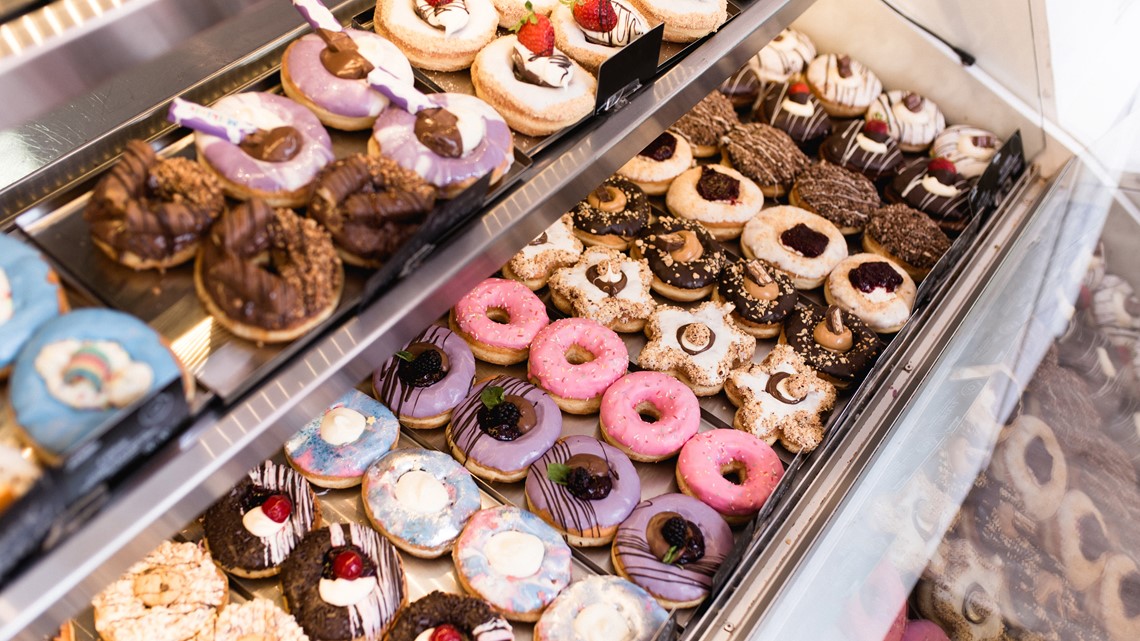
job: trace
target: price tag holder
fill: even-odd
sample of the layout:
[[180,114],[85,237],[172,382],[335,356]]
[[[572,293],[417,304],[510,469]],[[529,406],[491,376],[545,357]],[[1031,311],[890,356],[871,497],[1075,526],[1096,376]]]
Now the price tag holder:
[[1020,131],[1016,131],[995,154],[973,189],[969,197],[969,204],[974,217],[985,219],[995,211],[1014,184],[1024,171],[1026,166],[1021,135]]
[[663,39],[664,23],[637,38],[600,65],[597,76],[597,96],[595,113],[599,114],[611,109],[654,77],[657,71],[659,56]]

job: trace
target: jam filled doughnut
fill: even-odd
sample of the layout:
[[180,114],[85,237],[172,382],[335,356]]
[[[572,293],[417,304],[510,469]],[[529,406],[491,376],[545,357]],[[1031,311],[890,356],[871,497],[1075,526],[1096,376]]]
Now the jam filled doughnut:
[[904,160],[896,141],[890,136],[888,126],[882,120],[854,120],[824,140],[820,148],[820,156],[828,162],[862,174],[872,180],[879,180],[891,176]]
[[817,57],[809,63],[806,73],[806,79],[811,89],[820,101],[823,107],[831,116],[841,118],[854,118],[864,113],[882,92],[882,84],[875,74],[859,62],[847,55],[825,54]]
[[1140,573],[1135,562],[1126,555],[1116,554],[1108,559],[1101,582],[1096,586],[1096,593],[1092,601],[1099,605],[1096,613],[1113,641],[1129,641],[1140,637],[1140,616],[1135,608],[1140,601]]
[[646,260],[631,259],[618,251],[602,247],[592,247],[586,251],[576,265],[559,269],[549,281],[552,301],[562,313],[593,320],[615,331],[622,332],[640,332],[649,316],[656,307],[656,302],[650,294],[653,275]]
[[780,205],[766,209],[746,224],[741,239],[741,245],[744,255],[751,259],[762,259],[790,275],[797,289],[805,290],[819,287],[839,262],[847,257],[847,244],[840,230],[832,223],[824,218],[797,207]]
[[401,424],[414,429],[430,429],[443,426],[449,421],[453,410],[470,391],[475,372],[474,356],[465,341],[447,328],[430,326],[373,373],[372,384],[377,399],[397,415]]
[[673,125],[672,130],[683,135],[690,144],[694,158],[704,158],[716,155],[719,149],[720,139],[740,122],[731,101],[721,91],[714,91],[705,98]]
[[558,269],[576,264],[583,253],[583,242],[574,235],[573,219],[571,214],[566,214],[515,254],[501,270],[504,277],[521,282],[534,292],[546,286],[549,279]]
[[1044,548],[1060,565],[1069,584],[1076,590],[1085,590],[1099,580],[1114,546],[1108,537],[1108,531],[1104,517],[1085,492],[1074,489],[1067,492],[1062,499],[1053,518],[1045,523],[1042,529]]
[[308,638],[293,616],[283,610],[273,601],[259,597],[239,604],[230,604],[218,615],[214,637],[215,641],[240,641],[253,638],[262,639],[273,639],[277,641],[307,641]]
[[895,204],[876,209],[872,213],[863,237],[863,250],[880,255],[903,267],[916,283],[922,281],[950,246],[950,240],[934,221],[924,214],[903,204]]
[[534,641],[578,641],[582,639],[624,639],[630,641],[647,641],[652,640],[668,619],[668,614],[645,590],[630,582],[615,576],[590,576],[572,584],[557,597],[544,612],[534,629]]
[[595,7],[593,14],[585,3],[577,3],[581,8],[575,8],[568,4],[556,5],[551,14],[551,21],[554,26],[556,47],[564,52],[592,73],[596,73],[601,64],[650,29],[647,19],[627,0],[610,0],[613,12],[602,15]]
[[515,637],[511,625],[486,602],[478,598],[434,591],[402,608],[386,634],[385,641],[417,641],[434,638],[438,634],[452,634],[451,638],[466,638],[472,641],[513,641]]
[[883,344],[873,331],[856,317],[844,313],[835,305],[825,308],[806,301],[787,318],[779,342],[789,344],[814,369],[838,388],[845,389],[862,378],[871,367],[883,348]]
[[705,302],[688,309],[661,305],[647,323],[645,331],[649,341],[638,356],[638,364],[641,368],[668,373],[676,377],[690,387],[697,396],[710,396],[720,391],[731,370],[750,359],[755,351],[756,339],[737,328],[729,316],[733,306],[726,303]]
[[285,442],[284,449],[286,457],[290,464],[315,485],[328,488],[345,488],[358,485],[370,465],[393,447],[399,435],[399,425],[395,416],[385,407],[371,398],[355,390],[349,390],[332,406]]
[[910,317],[916,295],[916,285],[904,269],[875,254],[861,253],[850,256],[839,263],[829,276],[825,284],[824,292],[827,303],[836,305],[845,312],[855,315],[876,333],[889,334],[899,331]]
[[577,547],[600,546],[612,541],[618,526],[631,512],[640,499],[640,480],[631,461],[616,448],[585,435],[573,435],[560,440],[532,466],[525,487],[528,508],[566,537],[570,544]]
[[835,225],[843,235],[853,235],[861,232],[869,219],[871,213],[881,205],[878,191],[873,183],[863,175],[825,161],[821,161],[810,166],[800,175],[789,195],[789,204],[823,217]]
[[821,139],[829,134],[832,129],[831,119],[805,83],[800,82],[778,84],[769,88],[763,98],[755,117],[756,121],[770,125],[786,132],[796,143],[809,149],[814,149]]
[[990,131],[966,125],[955,125],[945,129],[935,138],[931,151],[931,156],[945,158],[954,163],[959,173],[967,179],[973,179],[981,176],[997,151],[1001,148],[1003,141]]
[[770,41],[750,62],[751,68],[762,83],[769,84],[788,82],[801,75],[811,61],[816,58],[816,48],[813,42],[802,32],[786,27]]
[[663,37],[665,42],[682,43],[693,42],[717,30],[727,20],[727,5],[726,0],[701,1],[693,3],[680,3],[675,0],[630,0],[631,4],[645,15],[652,27],[664,22],[665,26]]
[[665,494],[640,503],[618,529],[611,554],[615,570],[621,576],[645,589],[666,609],[695,607],[708,596],[713,577],[733,547],[733,537],[729,526],[715,510],[696,499],[682,494]]
[[760,122],[754,122],[735,127],[722,140],[722,162],[757,183],[764,195],[771,199],[786,195],[799,175],[810,163],[807,157],[784,131]]
[[154,268],[163,269],[191,260],[198,251],[199,241],[225,207],[220,183],[208,170],[186,158],[159,159],[148,144],[140,140],[130,140],[114,167],[97,184],[83,212],[84,219],[90,224],[93,244],[114,261],[137,270]]
[[699,222],[718,240],[726,240],[738,237],[746,223],[759,212],[763,204],[763,195],[758,186],[748,178],[730,168],[718,165],[705,165],[691,168],[676,178],[670,186],[666,196],[666,205],[672,215]]
[[945,158],[925,159],[919,158],[903,167],[885,190],[885,196],[889,202],[906,204],[928,214],[946,234],[956,234],[962,232],[970,221],[971,211],[969,204],[970,185],[958,172],[953,163]]
[[0,326],[4,327],[0,335],[0,380],[7,378],[19,350],[41,325],[67,311],[69,306],[58,276],[43,257],[39,253],[8,235],[0,235]]
[[674,377],[659,372],[642,371],[628,374],[609,387],[603,397],[599,417],[600,429],[605,440],[621,450],[632,459],[645,462],[656,462],[674,456],[688,440],[696,434],[700,426],[700,403],[691,389]]
[[518,621],[537,621],[543,609],[571,582],[571,549],[557,532],[532,513],[508,505],[479,511],[472,517],[456,542],[453,552],[457,578],[465,591],[486,600],[508,619]]
[[563,411],[573,414],[590,414],[598,411],[603,393],[609,386],[626,373],[630,358],[625,344],[615,332],[589,319],[571,318],[557,320],[541,331],[534,339],[527,370],[529,379],[548,393]]
[[301,217],[289,209],[275,209],[261,199],[252,199],[227,212],[213,228],[204,243],[195,266],[195,285],[199,300],[216,321],[237,336],[260,343],[288,342],[306,334],[332,315],[340,301],[344,283],[343,267],[328,232],[313,220]]
[[451,550],[453,543],[468,520],[481,506],[480,493],[470,473],[445,453],[418,449],[399,449],[384,455],[369,468],[362,482],[363,505],[369,522],[394,545],[417,558],[436,558]]
[[306,213],[329,231],[344,261],[353,265],[371,268],[379,267],[413,236],[435,205],[436,189],[413,172],[384,157],[356,154],[329,164],[318,176]]
[[730,524],[742,524],[754,517],[775,489],[784,472],[780,459],[768,444],[752,435],[735,429],[717,429],[696,435],[684,445],[677,460],[676,477],[680,491],[699,500],[714,509]]
[[734,306],[731,317],[737,326],[745,332],[758,338],[770,338],[778,336],[784,319],[794,308],[797,300],[796,289],[791,279],[786,273],[759,259],[733,261],[721,272],[713,298],[716,302],[726,302]]
[[932,620],[956,639],[973,639],[977,641],[997,641],[1004,638],[1002,615],[997,603],[1002,574],[996,563],[979,555],[968,541],[959,539],[945,542],[939,551],[941,561],[928,567],[915,590],[917,610],[925,617]]
[[619,250],[627,250],[632,240],[642,231],[649,221],[650,207],[645,192],[635,184],[619,176],[612,176],[576,206],[572,214],[575,235],[588,246],[599,245]]
[[515,281],[491,278],[483,281],[457,302],[449,317],[449,328],[467,342],[476,357],[487,362],[502,365],[511,365],[525,360],[530,352],[530,346],[539,332],[549,324],[546,308],[540,299],[524,285]]
[[631,254],[637,258],[645,258],[653,274],[652,289],[662,295],[676,301],[695,301],[706,297],[713,291],[718,276],[726,261],[724,250],[709,231],[699,223],[681,218],[661,216],[643,230],[642,234],[632,247]]
[[866,120],[882,120],[887,122],[890,136],[897,140],[901,151],[916,153],[925,151],[946,127],[945,119],[941,111],[934,102],[916,93],[898,90],[892,90],[881,94],[868,108],[865,115]]
[[458,71],[470,67],[478,52],[494,40],[500,17],[490,0],[377,0],[374,24],[376,32],[388,39],[400,49],[414,66],[435,71]]
[[693,163],[693,154],[690,144],[684,137],[667,130],[619,169],[617,174],[626,178],[638,186],[648,195],[664,195],[675,178],[691,167]]

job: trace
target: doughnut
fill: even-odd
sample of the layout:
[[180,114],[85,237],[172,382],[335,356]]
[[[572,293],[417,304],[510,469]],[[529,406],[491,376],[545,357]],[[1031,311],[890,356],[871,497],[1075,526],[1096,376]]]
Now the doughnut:
[[237,336],[259,343],[278,343],[291,341],[308,333],[331,316],[339,304],[345,281],[343,266],[329,233],[312,219],[303,218],[288,209],[275,209],[262,199],[254,198],[228,211],[212,229],[201,250],[194,270],[195,288],[199,299],[215,321]]
[[1051,428],[1038,417],[1023,413],[1018,416],[1009,427],[1007,438],[998,445],[989,469],[994,478],[1012,492],[1026,515],[1037,521],[1045,521],[1054,515],[1062,501],[1068,484],[1068,469],[1064,452]]
[[311,530],[321,525],[322,518],[314,493],[304,478],[288,466],[267,461],[248,472],[238,484],[203,514],[202,523],[207,548],[214,561],[225,571],[236,576],[254,578],[274,576],[297,543]]
[[549,279],[558,269],[571,266],[578,262],[584,247],[582,241],[574,235],[574,227],[572,215],[567,213],[512,257],[501,270],[504,277],[521,282],[534,292],[546,286]]
[[630,0],[630,3],[646,17],[651,27],[665,23],[663,38],[665,42],[680,43],[694,42],[715,31],[727,20],[727,0]]
[[840,118],[853,118],[862,115],[882,92],[882,84],[875,74],[858,61],[842,54],[823,54],[813,59],[808,65],[806,72],[806,81],[829,115]]
[[1129,282],[1114,274],[1106,274],[1092,294],[1092,317],[1095,325],[1114,345],[1129,346],[1137,342],[1137,333],[1140,328],[1140,299]]
[[932,157],[943,157],[954,163],[960,175],[971,180],[980,177],[989,164],[993,156],[1004,142],[990,131],[966,125],[955,125],[947,128],[935,137],[931,150]]
[[159,159],[147,142],[130,139],[116,164],[97,183],[83,211],[83,217],[91,227],[92,243],[112,260],[136,270],[156,268],[162,270],[191,260],[197,253],[200,240],[215,219],[220,216],[225,205],[221,185],[212,173],[187,158]]
[[[1111,413],[1115,409],[1123,410],[1131,423],[1131,413],[1124,398],[1126,389],[1133,387],[1133,372],[1128,363],[1130,357],[1115,346],[1097,329],[1075,318],[1069,322],[1065,332],[1055,340],[1058,363],[1076,372],[1088,385],[1095,404]],[[1127,431],[1135,432],[1134,425],[1123,428],[1124,434],[1113,433],[1113,437],[1129,441]],[[1133,438],[1140,439],[1140,433]],[[1116,432],[1110,428],[1105,431]]]
[[746,64],[719,86],[718,91],[729,98],[735,110],[750,112],[762,95],[762,84],[755,71],[750,64]]
[[694,157],[704,158],[716,155],[719,149],[720,139],[741,122],[732,103],[721,91],[713,91],[672,126],[673,131],[684,136],[689,143]]
[[477,54],[471,67],[471,76],[476,95],[496,109],[511,128],[520,133],[531,136],[546,136],[567,128],[593,113],[596,101],[597,82],[588,71],[556,49],[545,55],[541,52],[531,52],[513,33],[494,40]]
[[[281,84],[287,96],[312,111],[324,125],[346,131],[370,129],[376,118],[389,104],[388,98],[371,87],[365,79],[374,61],[383,61],[383,69],[409,88],[414,85],[414,75],[408,60],[394,44],[372,32],[347,28],[337,32],[324,30],[320,33],[310,33],[292,42],[283,55],[281,62]],[[360,64],[363,58],[368,64]]]
[[745,224],[760,211],[763,204],[763,194],[757,185],[746,177],[730,168],[717,165],[705,165],[689,169],[674,180],[666,193],[666,207],[675,216],[699,222],[718,240],[728,240],[739,236]]
[[921,282],[950,247],[950,240],[934,221],[923,213],[903,204],[885,205],[873,211],[864,232],[862,245],[865,251],[885,257],[904,269],[916,283]]
[[656,302],[650,294],[651,285],[654,278],[647,261],[632,259],[615,250],[602,247],[592,247],[584,252],[577,264],[557,270],[549,281],[552,302],[563,313],[593,320],[612,330],[620,332],[640,332],[649,316],[656,307]]
[[444,2],[430,2],[426,0],[377,0],[374,24],[375,31],[388,39],[400,49],[415,67],[436,71],[458,71],[470,67],[478,52],[494,39],[501,18],[490,0],[448,0]]
[[641,496],[640,479],[630,459],[614,447],[585,435],[573,435],[561,439],[532,466],[525,487],[527,508],[563,535],[570,544],[576,547],[604,546],[612,541],[618,526],[631,513]]
[[535,626],[534,641],[578,641],[584,639],[619,639],[629,641],[651,641],[668,620],[669,615],[645,590],[621,578],[612,576],[589,576],[584,579],[574,582],[549,605]]
[[798,298],[795,287],[790,276],[766,262],[758,259],[737,259],[727,265],[721,272],[712,301],[729,303],[734,307],[730,317],[742,331],[758,338],[772,338],[778,336],[784,319],[794,308]]
[[450,638],[469,639],[473,641],[514,641],[515,637],[510,624],[503,618],[485,601],[472,597],[434,591],[401,609],[385,636],[383,641],[420,641],[425,638],[430,640],[439,628],[452,628],[459,633]]
[[225,194],[240,201],[260,197],[273,207],[299,207],[306,204],[313,181],[320,169],[333,160],[334,156],[329,135],[315,115],[303,106],[283,96],[262,92],[247,92],[224,96],[211,106],[216,112],[253,124],[265,133],[248,135],[238,146],[219,136],[195,132],[195,143],[199,161],[216,176]]
[[799,175],[809,164],[808,158],[784,131],[760,122],[754,122],[734,127],[722,140],[722,163],[736,170],[756,183],[766,197],[775,198],[786,195]]
[[780,342],[788,344],[804,358],[805,362],[838,388],[845,389],[862,378],[873,365],[884,345],[874,332],[855,316],[846,314],[834,305],[825,308],[804,300],[787,319],[780,337]]
[[231,604],[218,614],[214,637],[215,641],[240,641],[253,638],[262,639],[273,639],[277,641],[308,641],[308,638],[293,616],[284,611],[272,601],[260,597],[238,604]]
[[887,122],[890,136],[895,139],[903,152],[919,153],[928,149],[936,138],[946,127],[945,119],[941,111],[934,102],[916,93],[899,90],[892,90],[880,94],[868,108],[864,116],[866,120],[881,120]]
[[11,505],[22,496],[27,493],[40,477],[42,473],[40,468],[32,459],[32,455],[25,456],[19,447],[5,443],[0,443],[0,516]]
[[501,506],[480,511],[472,517],[456,542],[453,552],[457,578],[465,591],[487,601],[508,620],[536,622],[543,610],[571,581],[571,549],[557,532],[533,514],[512,506]]
[[88,308],[71,312],[43,323],[23,346],[13,365],[8,392],[15,422],[34,446],[41,459],[54,463],[121,411],[181,378],[189,396],[192,386],[189,377],[164,339],[141,320],[124,313],[106,309]]
[[399,553],[388,541],[366,525],[355,523],[334,523],[309,533],[288,557],[281,571],[282,595],[286,605],[311,640],[346,640],[379,639],[408,599],[408,589]]
[[447,328],[431,325],[372,374],[372,387],[377,399],[396,414],[401,424],[414,429],[428,429],[441,427],[449,421],[453,410],[469,393],[475,373],[474,356],[465,341]]
[[328,230],[343,260],[352,265],[369,268],[379,268],[414,235],[434,207],[437,190],[414,172],[404,168],[387,158],[362,154],[355,154],[326,166],[317,177],[306,213]]
[[1001,641],[1004,627],[997,601],[1001,578],[1001,573],[996,561],[981,557],[966,540],[945,541],[939,551],[942,561],[927,568],[915,589],[917,610],[922,616],[935,622],[954,639],[972,639],[976,641]]
[[[907,620],[906,589],[903,585],[899,570],[885,561],[879,561],[868,571],[861,565],[858,570],[845,572],[855,574],[857,583],[851,586],[849,596],[843,604],[838,628],[845,631],[845,637],[854,641],[901,641]],[[885,632],[882,627],[889,624]]]
[[790,204],[825,218],[836,226],[843,235],[859,234],[868,222],[871,212],[882,206],[878,191],[873,183],[863,175],[825,161],[810,165],[798,178],[789,194]]
[[811,149],[832,131],[832,121],[808,86],[802,82],[783,82],[768,88],[755,115],[755,121],[775,127],[787,133],[793,141],[800,145]]
[[551,448],[562,432],[562,414],[549,395],[528,382],[501,374],[476,384],[469,395],[455,410],[446,432],[447,441],[453,456],[473,473],[484,479],[506,482],[523,480],[531,464]]
[[[389,157],[403,167],[416,172],[439,189],[439,198],[453,198],[486,174],[491,173],[491,184],[498,182],[510,168],[514,159],[513,137],[505,121],[490,105],[474,96],[454,93],[427,94],[426,99],[442,109],[426,109],[415,115],[391,105],[377,117],[368,146],[369,153]],[[457,122],[450,125],[452,115]]]
[[952,162],[943,158],[927,159],[919,158],[902,167],[885,190],[885,197],[889,202],[906,204],[927,214],[948,234],[956,234],[962,232],[970,221],[972,212],[968,199],[971,192],[970,185],[957,171]]
[[662,372],[675,376],[691,388],[697,396],[710,396],[720,391],[731,370],[750,360],[755,350],[756,339],[738,328],[729,316],[733,308],[729,303],[705,302],[688,309],[664,305],[658,307],[646,325],[645,333],[649,340],[638,356],[638,365],[645,369]]
[[802,74],[809,64],[816,56],[815,44],[802,32],[789,28],[784,28],[748,62],[761,83],[770,84],[788,82]]
[[570,318],[554,321],[534,338],[527,370],[530,381],[547,392],[562,410],[572,414],[590,414],[598,411],[603,393],[609,386],[626,373],[630,359],[625,344],[615,332],[592,320],[580,318]]
[[618,170],[617,174],[630,180],[649,195],[664,195],[674,179],[693,165],[693,154],[691,146],[684,136],[668,131],[661,134],[652,142]]
[[1095,597],[1093,601],[1096,605],[1095,613],[1113,641],[1132,641],[1140,636],[1140,611],[1136,608],[1140,603],[1140,573],[1135,562],[1125,554],[1115,554],[1107,560],[1102,580],[1095,588]]
[[611,0],[615,17],[612,26],[608,23],[584,25],[579,23],[572,8],[566,4],[561,4],[553,9],[550,17],[555,31],[555,46],[592,73],[596,73],[599,67],[612,56],[631,42],[650,30],[647,19],[635,8],[629,0]]
[[708,596],[714,575],[733,547],[733,537],[729,526],[715,510],[696,499],[682,494],[666,494],[641,502],[619,528],[610,553],[616,573],[646,590],[666,609],[695,607]]
[[775,489],[783,475],[783,466],[775,451],[765,442],[748,433],[733,429],[717,429],[696,435],[684,445],[677,460],[676,477],[680,492],[698,499],[715,510],[730,524],[743,524],[755,516]]
[[[499,26],[504,29],[511,29],[520,24],[523,19],[529,15],[530,11],[525,6],[527,0],[491,0],[500,16]],[[549,16],[552,11],[559,5],[559,0],[530,0],[535,13]]]
[[787,345],[776,345],[761,363],[752,363],[746,368],[734,370],[725,384],[726,396],[737,408],[732,427],[749,433],[771,445],[778,440],[784,448],[791,452],[813,451],[821,443],[824,433],[823,416],[833,408],[836,400],[835,387],[811,369],[800,355]]
[[0,334],[0,381],[6,379],[21,347],[41,325],[68,311],[69,306],[58,276],[48,263],[38,252],[8,235],[0,235],[0,326],[3,330]]
[[793,206],[778,205],[764,210],[745,225],[741,239],[742,252],[747,258],[764,260],[790,275],[796,288],[802,290],[813,289],[823,284],[829,274],[847,255],[847,244],[841,231],[832,223],[823,217]]
[[362,482],[363,505],[369,522],[399,549],[419,558],[436,558],[449,551],[465,524],[481,506],[481,495],[470,473],[445,453],[420,449],[398,449],[384,455],[369,467]]
[[228,587],[226,577],[214,563],[208,553],[196,544],[164,541],[141,561],[133,565],[92,600],[95,628],[101,638],[107,641],[177,641],[213,638],[217,613],[227,601]]
[[588,246],[599,245],[619,250],[627,250],[632,240],[642,231],[649,221],[650,207],[645,192],[635,184],[619,176],[611,176],[571,211],[574,228],[574,234]]
[[641,235],[630,250],[634,258],[645,258],[653,274],[652,287],[654,291],[672,300],[687,302],[706,298],[715,288],[716,280],[726,261],[725,252],[712,234],[699,223],[681,218],[661,216],[643,230]]
[[58,635],[53,638],[53,641],[75,641],[76,637],[76,631],[74,623],[70,620],[66,620],[60,627]]
[[605,440],[633,459],[645,462],[661,461],[676,455],[684,444],[696,434],[700,426],[700,408],[698,399],[689,387],[670,375],[651,371],[641,371],[628,374],[609,387],[603,396],[599,417],[600,429]]
[[355,390],[349,390],[320,416],[312,420],[284,443],[284,450],[288,463],[315,485],[327,488],[346,488],[358,485],[370,465],[394,447],[399,435],[399,425],[395,416],[385,407],[370,397]]
[[1052,519],[1043,524],[1042,533],[1043,548],[1059,563],[1072,589],[1084,591],[1100,579],[1113,547],[1104,518],[1092,501],[1083,491],[1073,489],[1065,493]]
[[550,323],[545,306],[539,298],[523,284],[509,280],[490,278],[483,281],[458,301],[452,310],[449,319],[450,329],[466,341],[477,358],[487,362],[502,365],[511,365],[527,359],[531,345],[538,333]]
[[836,305],[842,310],[859,318],[872,330],[881,334],[890,334],[898,332],[910,317],[917,291],[915,283],[903,268],[876,254],[862,253],[850,256],[839,263],[827,278],[824,289],[825,297],[828,303]]
[[[960,501],[952,501],[946,491],[954,491],[941,483],[937,485],[925,473],[918,473],[905,482],[898,490],[885,493],[875,499],[869,521],[875,530],[894,536],[894,541],[884,559],[905,574],[917,577],[928,563],[930,552],[945,535],[948,528],[958,517]],[[948,456],[940,456],[938,462],[953,468]],[[970,509],[968,502],[963,509]]]
[[848,123],[825,139],[820,147],[820,155],[822,159],[851,171],[860,173],[872,180],[879,180],[892,176],[903,161],[903,157],[896,141],[890,137],[887,125],[881,121],[873,120],[869,121],[855,120]]

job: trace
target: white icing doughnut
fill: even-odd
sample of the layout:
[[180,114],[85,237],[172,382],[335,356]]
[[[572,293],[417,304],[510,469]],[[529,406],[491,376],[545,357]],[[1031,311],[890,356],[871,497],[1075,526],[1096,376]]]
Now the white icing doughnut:
[[[890,135],[907,151],[916,151],[927,148],[946,127],[945,118],[936,104],[929,99],[910,92],[892,90],[881,94],[870,106],[865,115],[867,120],[882,120],[887,122]],[[917,111],[911,111],[911,106],[915,107]]]
[[748,62],[763,83],[786,83],[795,74],[801,73],[816,56],[816,48],[810,39],[802,32],[789,28],[785,28],[755,56]]

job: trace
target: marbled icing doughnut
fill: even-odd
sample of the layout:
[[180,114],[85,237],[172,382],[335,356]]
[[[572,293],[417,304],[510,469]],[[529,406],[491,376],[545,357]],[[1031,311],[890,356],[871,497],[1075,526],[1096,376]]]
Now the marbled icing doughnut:
[[372,398],[355,390],[350,390],[320,416],[315,418],[284,443],[284,450],[289,463],[313,483],[321,487],[340,488],[358,485],[370,465],[393,447],[399,435],[398,421],[391,411]]

